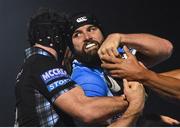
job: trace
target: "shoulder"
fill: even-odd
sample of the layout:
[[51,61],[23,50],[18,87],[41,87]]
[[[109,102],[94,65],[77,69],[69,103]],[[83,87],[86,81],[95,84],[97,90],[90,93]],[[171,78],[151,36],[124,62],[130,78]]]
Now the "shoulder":
[[73,68],[73,72],[72,72],[71,76],[74,81],[77,81],[78,84],[87,83],[101,84],[105,84],[103,83],[105,82],[103,76],[104,78],[103,74],[101,74],[97,69],[96,71],[88,67],[84,67],[86,66],[82,67],[79,67]]
[[39,55],[33,55],[33,56],[29,58],[25,61],[25,65],[30,68],[32,72],[36,74],[36,73],[40,72],[44,72],[44,71],[52,69],[61,67],[60,63],[59,65],[58,62],[52,57],[45,56]]
[[105,81],[104,80],[103,75],[99,72],[93,70],[87,67],[76,67],[73,71],[71,76],[73,81],[74,81],[80,86],[81,86],[87,96],[107,96],[107,85]]

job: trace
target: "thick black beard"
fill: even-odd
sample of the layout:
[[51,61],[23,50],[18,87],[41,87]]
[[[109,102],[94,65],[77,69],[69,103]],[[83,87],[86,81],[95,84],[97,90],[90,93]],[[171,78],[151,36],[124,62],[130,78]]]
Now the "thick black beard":
[[[77,60],[84,64],[85,65],[92,67],[97,67],[101,65],[101,61],[97,52],[99,48],[98,49],[94,49],[88,52],[85,52],[84,48],[85,50],[85,45],[84,44],[82,52],[76,52],[76,56],[75,56]],[[99,46],[97,47],[100,47],[100,43],[97,42],[97,43]],[[96,42],[95,40],[94,42]]]

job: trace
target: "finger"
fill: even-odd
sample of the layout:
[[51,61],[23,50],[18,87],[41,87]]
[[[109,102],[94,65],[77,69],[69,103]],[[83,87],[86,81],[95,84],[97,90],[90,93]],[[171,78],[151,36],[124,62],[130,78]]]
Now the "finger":
[[108,48],[110,49],[106,49],[108,55],[112,57],[115,57],[115,55],[113,51],[113,48]]
[[125,44],[123,47],[123,48],[127,56],[128,57],[133,56]]
[[101,61],[109,63],[107,62],[109,62],[109,58],[111,58],[111,57],[107,55],[99,54],[99,59],[100,57]]
[[103,56],[99,56],[102,63],[103,64],[108,64],[112,62],[109,62],[109,58],[113,58],[107,55],[101,55]]
[[100,55],[100,59],[107,62],[112,63],[121,63],[123,60],[120,58],[113,57],[106,55],[102,55],[101,57]]
[[113,70],[118,69],[119,65],[117,64],[104,63],[100,65],[102,66],[101,67],[108,70]]
[[146,67],[145,66],[141,61],[140,62],[139,60],[139,64],[146,69],[148,68]]
[[121,76],[117,74],[112,74],[114,75],[110,75],[111,77],[116,78],[123,78]]
[[100,48],[98,51],[99,58],[100,57],[102,56],[105,55],[105,49],[104,48]]
[[112,50],[113,54],[117,57],[119,57],[120,54],[119,53],[117,49],[116,48],[112,48]]
[[180,122],[179,121],[174,119],[170,117],[161,115],[161,119],[165,122],[172,125],[175,124],[177,125],[180,124]]
[[120,70],[122,69],[115,70],[114,68],[114,70],[110,70],[109,73],[111,75],[115,74],[119,74],[124,73]]
[[127,100],[125,94],[122,94],[121,97],[125,100]]
[[109,60],[111,57],[107,55],[102,55],[100,56],[99,56],[101,60],[108,62],[110,62],[110,60]]
[[125,79],[123,79],[123,82],[124,90],[127,90],[129,88],[128,81]]
[[105,61],[101,60],[102,64],[107,62],[105,62]]
[[118,75],[119,78],[124,78],[125,77],[123,71],[120,69],[115,70],[117,69],[112,69],[114,70],[109,70],[108,73],[109,75],[114,76]]

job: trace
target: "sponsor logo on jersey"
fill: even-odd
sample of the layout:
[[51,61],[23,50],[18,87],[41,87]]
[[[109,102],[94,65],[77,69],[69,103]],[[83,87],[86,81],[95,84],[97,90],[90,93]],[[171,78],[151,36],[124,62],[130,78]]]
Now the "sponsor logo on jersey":
[[83,16],[81,17],[76,20],[78,23],[82,22],[87,21],[87,17],[85,16]]
[[54,68],[56,69],[52,69],[47,71],[41,75],[42,80],[46,83],[48,83],[48,82],[57,78],[66,77],[68,77],[67,72],[64,70],[60,68]]
[[70,79],[64,79],[56,81],[49,85],[47,85],[47,88],[49,92],[50,92],[60,86],[62,86],[69,82],[70,81],[72,80]]

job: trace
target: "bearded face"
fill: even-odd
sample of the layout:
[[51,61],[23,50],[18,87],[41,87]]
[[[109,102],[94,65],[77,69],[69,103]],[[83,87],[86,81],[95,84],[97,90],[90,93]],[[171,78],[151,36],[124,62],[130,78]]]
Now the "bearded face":
[[104,38],[103,39],[103,35],[100,29],[97,27],[93,25],[87,24],[89,25],[86,25],[82,26],[75,30],[75,31],[72,36],[73,47],[74,47],[76,58],[77,59],[84,64],[88,65],[89,66],[99,66],[100,62],[101,62],[97,53],[98,49],[99,49],[102,42]]
[[82,48],[82,52],[76,52],[76,58],[81,62],[86,65],[93,66],[93,67],[95,66],[99,66],[101,63],[100,59],[97,52],[98,52],[98,50],[100,47],[101,43],[92,39],[88,39],[90,40],[85,40],[84,44]]

